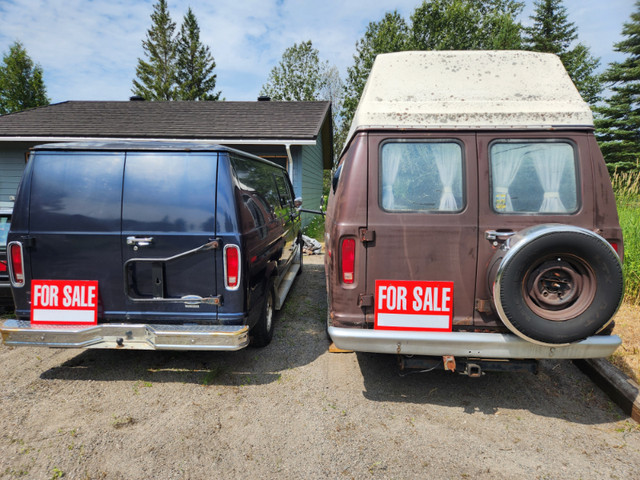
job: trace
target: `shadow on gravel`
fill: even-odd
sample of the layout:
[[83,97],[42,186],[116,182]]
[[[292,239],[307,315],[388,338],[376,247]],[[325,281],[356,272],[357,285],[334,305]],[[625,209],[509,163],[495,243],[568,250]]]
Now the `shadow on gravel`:
[[248,348],[235,352],[204,352],[105,350],[85,350],[62,364],[42,373],[41,378],[46,380],[53,379],[91,381],[136,381],[190,383],[209,385],[230,385],[267,384],[278,380],[285,370],[309,364],[326,351],[327,347],[324,331],[324,323],[326,319],[326,297],[323,265],[305,264],[303,273],[296,281],[282,310],[276,314],[274,338],[269,346],[262,348]]
[[400,376],[395,356],[357,353],[357,358],[364,381],[364,398],[374,402],[403,402],[417,404],[431,404],[460,409],[460,413],[473,414],[499,415],[501,410],[526,410],[537,415],[558,418],[581,424],[599,424],[618,420],[621,413],[596,386],[569,361],[541,360],[538,374],[524,373],[498,373],[490,372],[479,378],[473,378],[441,370]]

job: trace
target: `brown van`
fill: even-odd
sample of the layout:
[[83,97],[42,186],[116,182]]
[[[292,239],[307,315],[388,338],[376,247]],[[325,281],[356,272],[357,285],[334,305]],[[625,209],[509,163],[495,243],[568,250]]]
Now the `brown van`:
[[594,136],[592,115],[556,55],[502,50],[455,52],[407,52],[379,55],[374,63],[334,177],[326,217],[326,271],[329,303],[328,332],[338,348],[349,350],[410,355],[445,356],[445,364],[454,358],[495,359],[589,358],[609,356],[620,343],[619,337],[610,334],[612,320],[623,295],[622,255],[623,241],[608,173]]

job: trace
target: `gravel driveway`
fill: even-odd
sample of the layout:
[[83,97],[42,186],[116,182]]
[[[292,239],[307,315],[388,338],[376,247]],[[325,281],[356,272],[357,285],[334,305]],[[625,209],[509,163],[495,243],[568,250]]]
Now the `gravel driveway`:
[[477,380],[440,371],[399,377],[394,356],[328,352],[324,331],[326,300],[321,256],[305,257],[305,273],[299,277],[284,310],[278,315],[273,343],[264,349],[247,349],[233,353],[202,353],[62,350],[0,347],[0,478],[55,479],[125,479],[310,478],[575,479],[640,479],[640,429],[569,362],[542,362],[539,374],[492,373]]

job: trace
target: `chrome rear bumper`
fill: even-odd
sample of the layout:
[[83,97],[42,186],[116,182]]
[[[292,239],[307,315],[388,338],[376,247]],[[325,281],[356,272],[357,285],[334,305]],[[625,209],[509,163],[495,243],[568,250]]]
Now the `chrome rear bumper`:
[[5,321],[0,327],[3,343],[9,346],[39,346],[67,348],[156,350],[202,350],[235,351],[245,347],[249,344],[248,326],[228,326],[123,324],[99,324],[94,326],[56,325],[39,325],[33,328],[29,322],[11,319]]
[[427,355],[431,356],[450,355],[464,357],[495,359],[503,358],[516,359],[579,359],[607,357],[613,353],[621,343],[621,339],[615,335],[592,336],[582,341],[563,346],[543,346],[526,341],[513,334],[457,332],[444,332],[388,331],[329,327],[329,333],[336,346],[340,349],[376,353],[412,355]]

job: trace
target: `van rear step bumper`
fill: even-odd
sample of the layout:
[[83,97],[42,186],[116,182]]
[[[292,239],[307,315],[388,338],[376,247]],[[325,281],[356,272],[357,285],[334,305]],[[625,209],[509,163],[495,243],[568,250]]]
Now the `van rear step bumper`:
[[249,330],[247,326],[130,324],[101,324],[89,326],[63,325],[39,325],[34,328],[29,321],[11,319],[5,321],[0,327],[3,343],[8,346],[40,346],[66,348],[105,349],[160,350],[199,350],[234,351],[246,347],[249,342]]
[[621,343],[621,339],[616,335],[591,336],[582,341],[563,346],[552,347],[531,343],[513,334],[460,332],[436,332],[390,331],[329,327],[329,333],[336,346],[340,349],[375,353],[436,356],[449,355],[464,357],[503,359],[581,359],[606,357],[612,354]]

